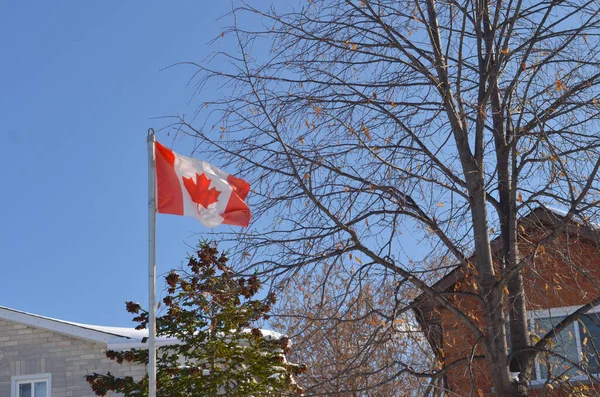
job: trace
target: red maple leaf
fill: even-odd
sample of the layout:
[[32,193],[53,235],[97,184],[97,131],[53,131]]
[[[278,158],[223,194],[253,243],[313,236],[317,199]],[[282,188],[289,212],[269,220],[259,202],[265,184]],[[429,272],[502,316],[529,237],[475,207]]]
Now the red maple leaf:
[[200,174],[196,173],[196,179],[183,177],[183,184],[191,197],[192,201],[207,209],[209,205],[218,201],[218,198],[221,192],[214,187],[210,189],[207,188],[210,186],[211,181],[204,173]]

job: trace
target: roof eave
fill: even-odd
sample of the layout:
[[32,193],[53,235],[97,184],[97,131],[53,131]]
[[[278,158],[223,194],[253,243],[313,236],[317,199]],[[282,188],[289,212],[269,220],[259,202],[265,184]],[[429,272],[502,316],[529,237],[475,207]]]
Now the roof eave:
[[130,338],[123,336],[116,335],[87,328],[83,325],[78,325],[72,324],[58,320],[45,317],[0,306],[0,319],[18,323],[31,327],[38,328],[79,339],[91,342],[103,344],[107,345],[116,343],[125,340],[131,340]]

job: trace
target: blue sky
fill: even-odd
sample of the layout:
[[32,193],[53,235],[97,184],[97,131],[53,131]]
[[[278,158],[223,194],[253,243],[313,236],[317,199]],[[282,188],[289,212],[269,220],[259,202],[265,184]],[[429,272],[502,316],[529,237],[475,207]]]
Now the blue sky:
[[[191,111],[200,101],[186,85],[194,70],[182,66],[159,71],[171,64],[182,61],[202,61],[213,49],[207,43],[219,35],[228,20],[217,20],[231,8],[230,2],[182,1],[120,1],[86,2],[72,0],[52,2],[0,2],[0,47],[3,51],[0,66],[0,182],[0,258],[2,270],[0,305],[67,320],[95,324],[128,326],[132,323],[122,304],[127,300],[147,301],[147,157],[145,139],[148,127],[162,127],[166,121],[153,118]],[[181,263],[203,227],[193,219],[158,215],[157,254],[158,272],[163,273]],[[192,145],[183,141],[175,143],[175,149],[188,156]],[[163,136],[162,140],[170,146],[173,141]]]

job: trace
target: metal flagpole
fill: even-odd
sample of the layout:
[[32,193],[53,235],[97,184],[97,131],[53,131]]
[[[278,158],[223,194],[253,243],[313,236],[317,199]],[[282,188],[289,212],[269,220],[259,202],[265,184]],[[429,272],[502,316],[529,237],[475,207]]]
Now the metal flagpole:
[[155,160],[155,138],[154,131],[151,127],[148,131],[147,141],[148,151],[148,252],[148,283],[149,305],[149,363],[148,367],[149,387],[149,397],[156,397],[156,286],[155,239],[156,235],[155,231],[156,221],[156,183]]

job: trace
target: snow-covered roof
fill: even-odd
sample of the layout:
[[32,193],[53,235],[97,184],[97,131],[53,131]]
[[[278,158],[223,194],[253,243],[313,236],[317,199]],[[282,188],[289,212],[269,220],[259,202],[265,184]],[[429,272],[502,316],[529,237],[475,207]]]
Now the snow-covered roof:
[[[27,326],[44,329],[50,331],[60,334],[97,343],[105,344],[107,349],[116,350],[120,350],[136,348],[141,349],[148,347],[148,343],[142,343],[143,339],[148,337],[149,333],[147,329],[139,330],[132,328],[92,325],[66,321],[43,316],[0,306],[0,320],[5,320],[20,323]],[[278,332],[261,329],[262,336],[268,340],[276,340],[280,339],[284,336]],[[166,337],[157,337],[157,346],[171,345],[181,343],[178,339]]]
[[[572,217],[571,221],[586,226],[599,230],[600,230],[600,226],[599,224],[583,220],[578,214],[576,214]],[[546,206],[542,208],[544,208],[549,211],[560,217],[564,218],[568,215],[568,211],[561,210],[556,208]]]
[[[142,339],[148,336],[148,330],[137,330],[133,328],[104,326],[92,325],[72,322],[43,316],[1,306],[0,307],[0,320],[5,320],[22,324],[27,326],[44,329],[50,331],[60,334],[88,341],[102,344],[106,344],[108,349],[139,348],[147,347],[147,343],[142,344]],[[171,338],[157,338],[157,345],[174,344],[179,342]]]

